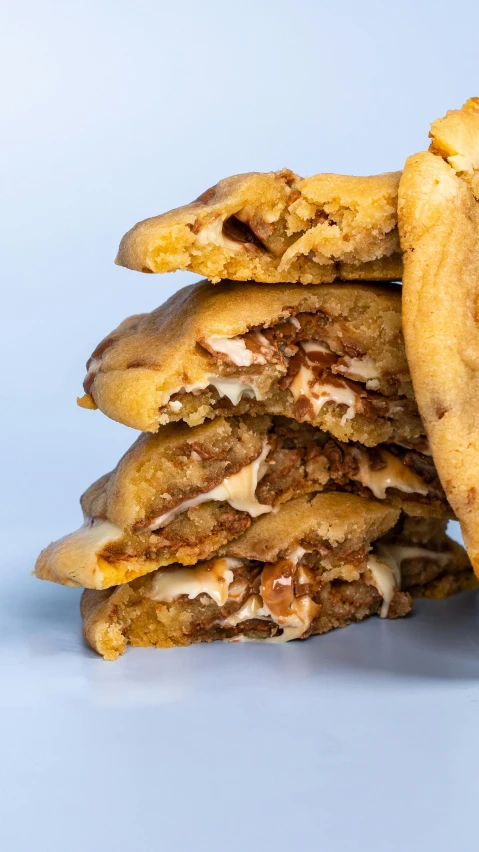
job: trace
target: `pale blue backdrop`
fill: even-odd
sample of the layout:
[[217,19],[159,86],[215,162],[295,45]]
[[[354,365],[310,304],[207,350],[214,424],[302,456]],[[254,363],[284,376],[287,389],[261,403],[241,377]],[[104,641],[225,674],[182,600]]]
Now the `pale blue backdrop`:
[[0,735],[3,745],[0,837],[7,852],[101,849],[226,849],[425,850],[477,849],[475,822],[479,702],[475,597],[420,608],[418,617],[393,626],[375,620],[339,634],[280,649],[229,646],[157,652],[133,651],[116,664],[104,664],[80,644],[77,592],[39,583],[28,576],[39,547],[80,524],[78,496],[92,480],[113,466],[135,434],[101,415],[76,408],[86,360],[95,344],[126,315],[152,309],[193,275],[144,276],[112,265],[119,239],[137,220],[186,202],[227,174],[287,166],[304,175],[324,170],[363,174],[399,169],[408,154],[426,147],[429,122],[479,92],[479,5],[471,2],[369,2],[165,0],[3,0],[0,25],[2,210],[1,215],[3,322],[1,336],[2,553]]

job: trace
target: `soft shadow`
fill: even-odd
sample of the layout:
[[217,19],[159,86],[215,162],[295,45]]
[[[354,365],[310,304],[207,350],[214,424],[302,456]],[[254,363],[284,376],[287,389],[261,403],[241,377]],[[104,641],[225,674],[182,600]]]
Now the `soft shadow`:
[[26,574],[8,583],[2,594],[0,632],[3,647],[12,644],[16,646],[25,645],[34,653],[56,653],[67,650],[82,649],[81,622],[79,607],[81,589],[69,588],[41,581]]
[[110,665],[101,662],[90,667],[90,681],[101,703],[123,704],[129,694],[133,703],[155,704],[195,695],[232,694],[246,696],[263,689],[283,690],[287,684],[288,694],[301,684],[321,682],[321,690],[340,682],[352,688],[359,683],[376,688],[405,680],[421,682],[479,681],[479,595],[468,592],[445,601],[418,601],[414,615],[393,622],[373,618],[360,624],[309,639],[281,645],[268,645],[264,643],[217,643],[164,650],[130,648],[122,658]]
[[373,618],[362,623],[301,642],[280,645],[219,643],[164,650],[129,648],[124,657],[113,663],[106,663],[86,647],[82,640],[79,607],[80,590],[69,589],[28,579],[9,583],[2,596],[3,615],[0,621],[3,648],[25,643],[31,656],[51,658],[69,651],[71,666],[76,659],[94,691],[112,691],[112,700],[117,700],[127,684],[143,685],[146,694],[151,690],[149,701],[161,700],[155,685],[170,697],[191,692],[208,693],[212,690],[241,690],[277,684],[286,680],[290,683],[319,678],[375,678],[382,675],[395,678],[420,678],[428,680],[479,680],[479,592],[467,592],[444,601],[415,601],[415,612],[409,617],[392,621]]
[[479,591],[468,591],[443,601],[425,600],[415,601],[414,610],[410,616],[395,621],[372,618],[366,622],[313,639],[310,643],[309,658],[316,651],[326,664],[328,670],[386,673],[391,676],[441,679],[479,679]]

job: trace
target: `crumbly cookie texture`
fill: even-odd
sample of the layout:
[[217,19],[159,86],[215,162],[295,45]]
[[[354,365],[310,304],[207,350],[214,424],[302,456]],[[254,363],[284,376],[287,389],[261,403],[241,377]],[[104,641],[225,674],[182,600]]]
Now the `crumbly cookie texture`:
[[84,494],[81,501],[85,522],[82,528],[45,548],[37,561],[36,574],[41,579],[99,589],[123,583],[175,562],[190,565],[207,556],[237,537],[260,517],[301,494],[326,491],[350,492],[371,499],[384,500],[412,516],[448,518],[452,515],[426,447],[413,449],[391,444],[368,448],[354,442],[344,443],[314,427],[284,418],[252,417],[218,418],[193,428],[181,423],[164,426],[156,434],[142,434],[111,473],[98,479]]
[[478,333],[479,313],[479,99],[473,97],[459,110],[449,112],[431,125],[431,144],[429,150],[409,157],[399,187],[399,228],[404,258],[403,303],[403,323],[408,359],[419,408],[428,434],[437,469],[448,498],[461,524],[464,539],[475,570],[479,574],[479,353]]
[[99,653],[111,661],[124,652],[127,645],[168,647],[218,639],[230,641],[261,640],[279,643],[323,632],[378,614],[389,619],[409,613],[413,596],[444,597],[477,584],[464,550],[445,536],[445,523],[429,519],[401,518],[394,509],[347,494],[322,494],[312,500],[304,497],[287,503],[277,515],[268,515],[214,558],[189,568],[176,565],[106,591],[85,590],[81,604],[85,640]]
[[265,508],[285,502],[301,493],[324,490],[348,490],[372,498],[394,501],[409,514],[445,518],[453,517],[426,447],[411,448],[385,443],[371,449],[354,442],[343,443],[317,428],[282,417],[245,417],[217,418],[194,428],[181,423],[167,425],[154,434],[142,434],[125,454],[113,472],[99,480],[86,491],[81,501],[84,514],[89,517],[106,518],[126,531],[135,533],[154,528],[156,519],[170,517],[174,520],[192,507],[194,517],[198,517],[201,496],[213,495],[210,499],[228,503],[256,517],[265,513]]
[[226,278],[271,283],[284,282],[314,284],[353,279],[390,281],[401,279],[402,268],[397,228],[397,192],[400,173],[389,173],[368,177],[354,177],[326,174],[301,179],[287,168],[277,172],[244,174],[226,178],[205,192],[195,201],[185,206],[139,223],[122,238],[116,264],[145,272],[193,271],[216,282]]
[[184,419],[191,427],[216,416],[250,413],[284,415],[309,422],[333,433],[339,440],[356,440],[369,445],[396,439],[407,443],[424,433],[416,408],[402,337],[400,287],[396,285],[336,284],[319,286],[242,284],[226,281],[213,288],[205,281],[179,290],[165,304],[151,313],[129,318],[99,344],[88,363],[88,372],[84,385],[86,393],[80,404],[90,407],[93,401],[107,416],[143,431],[154,431],[168,423]]

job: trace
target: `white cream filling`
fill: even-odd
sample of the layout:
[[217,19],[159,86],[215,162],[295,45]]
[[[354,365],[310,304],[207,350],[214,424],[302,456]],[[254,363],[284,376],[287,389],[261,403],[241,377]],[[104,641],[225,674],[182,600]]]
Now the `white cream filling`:
[[400,588],[401,577],[399,567],[393,562],[389,563],[380,559],[374,554],[369,554],[367,561],[367,567],[370,571],[372,575],[374,584],[383,599],[380,614],[380,618],[386,618],[388,614],[390,604],[397,588]]
[[125,535],[122,529],[109,521],[93,518],[85,517],[85,523],[75,532],[71,534],[75,536],[77,541],[86,544],[90,547],[95,547],[99,550],[111,541],[116,541],[120,538]]
[[[209,348],[216,352],[226,355],[233,364],[240,367],[256,365],[263,365],[267,363],[267,359],[262,352],[256,352],[247,348],[245,339],[241,336],[231,337],[230,338],[217,335],[213,335],[205,339],[205,342]],[[272,351],[268,340],[258,331],[248,333],[256,342],[261,347],[268,351]]]
[[347,406],[347,410],[341,419],[341,425],[344,425],[347,420],[351,419],[355,416],[358,399],[358,395],[350,388],[346,386],[342,387],[331,385],[327,383],[321,384],[315,381],[315,377],[312,370],[302,365],[289,388],[296,402],[302,397],[306,397],[311,404],[316,417],[326,403],[332,401],[338,404],[342,404]]
[[299,344],[302,348],[307,354],[311,353],[318,352],[322,354],[333,354],[330,347],[315,340],[311,340],[309,341],[303,341]]
[[383,560],[388,562],[391,566],[393,565],[399,570],[404,560],[418,558],[424,558],[436,561],[441,565],[446,565],[451,559],[451,554],[448,552],[439,552],[428,549],[415,546],[390,543],[378,543],[375,548]]
[[232,627],[249,620],[254,619],[271,620],[271,615],[267,607],[264,606],[263,601],[260,595],[251,595],[239,610],[228,617],[221,622],[221,627]]
[[344,356],[342,360],[346,363],[334,366],[334,372],[338,373],[349,374],[357,378],[367,382],[373,381],[379,379],[380,375],[374,361],[367,355],[360,358]]
[[318,611],[318,605],[306,594],[294,599],[291,609],[291,613],[288,617],[280,618],[271,616],[273,620],[281,627],[282,631],[280,635],[269,637],[264,641],[271,643],[282,643],[301,637],[309,628],[313,619]]
[[[277,624],[282,630],[281,634],[263,639],[263,642],[279,644],[301,637],[309,628],[313,619],[318,611],[318,607],[307,594],[295,599],[292,606],[291,614],[287,617],[279,619],[273,615],[263,601],[260,595],[251,595],[238,611],[222,621],[220,627],[233,627],[252,619],[266,620]],[[235,638],[231,641],[255,641],[243,635]]]
[[234,580],[232,584],[229,588],[228,595],[228,601],[240,601],[242,600],[247,589],[248,585],[245,579],[241,577],[239,577]]
[[375,553],[369,555],[367,565],[372,574],[375,585],[383,598],[383,602],[380,613],[381,618],[387,617],[389,606],[395,591],[401,587],[401,565],[404,560],[418,558],[425,558],[433,560],[445,565],[449,562],[451,557],[449,553],[441,553],[415,546],[390,543],[376,543],[375,548]]
[[212,500],[228,502],[231,506],[239,511],[244,511],[255,517],[271,511],[272,507],[261,503],[256,499],[255,492],[262,475],[266,472],[266,468],[261,469],[262,464],[268,455],[270,447],[266,441],[260,454],[254,461],[240,469],[237,473],[225,478],[222,482],[210,490],[193,498],[184,501],[174,508],[153,520],[147,529],[154,530],[163,527],[177,516],[191,508]]
[[[347,406],[347,410],[340,421],[342,425],[355,416],[359,397],[357,393],[346,385],[340,387],[326,382],[322,384],[316,381],[312,368],[303,364],[289,387],[296,402],[304,395],[311,403],[316,416],[325,404],[330,401]],[[244,396],[261,401],[264,397],[251,376],[233,377],[210,374],[204,381],[184,386],[171,394],[183,391],[187,393],[204,390],[210,385],[216,389],[220,397],[226,397],[236,406]],[[263,365],[267,363],[266,357],[260,353],[254,352],[248,349],[244,340],[239,336],[229,338],[218,335],[213,335],[205,341],[211,349],[226,355],[235,366]],[[357,375],[362,363],[364,375],[368,374],[371,382],[378,381],[372,377],[375,369],[373,361],[366,356],[362,359],[350,359],[350,363],[356,365]],[[328,346],[314,341],[303,341],[299,344],[306,354],[316,352],[330,354],[332,350]],[[259,331],[251,333],[257,336],[258,342],[266,348],[270,348],[270,344]],[[181,403],[175,401],[169,404],[173,411],[177,412]],[[298,320],[294,316],[287,320],[300,327]],[[337,372],[346,372],[346,368],[340,367]]]
[[380,450],[381,457],[386,463],[386,467],[376,470],[371,470],[366,454],[358,450],[354,453],[359,465],[359,474],[354,479],[360,481],[362,485],[369,488],[377,499],[385,499],[387,488],[395,488],[405,493],[415,493],[423,495],[428,495],[428,488],[420,477],[406,466],[397,456],[385,450]]
[[124,536],[124,530],[107,520],[93,519],[86,517],[83,525],[77,530],[65,536],[55,543],[51,561],[54,574],[60,578],[70,578],[80,585],[84,585],[93,588],[101,588],[103,579],[99,557],[104,548]]
[[149,594],[152,599],[165,602],[172,602],[180,596],[185,594],[191,600],[202,594],[207,594],[220,607],[224,605],[228,599],[228,590],[234,578],[232,569],[242,564],[241,560],[230,558],[219,558],[191,567],[184,567],[172,569],[167,568],[155,572]]
[[307,551],[302,547],[299,544],[293,551],[284,558],[291,562],[296,566],[305,554]]
[[79,549],[90,549],[98,551],[111,542],[115,541],[124,536],[124,531],[116,525],[105,519],[93,519],[89,517],[85,517],[85,522],[78,530],[71,534],[77,544]]
[[[341,425],[355,416],[358,402],[358,394],[346,385],[339,387],[326,382],[322,383],[317,381],[312,368],[303,364],[293,380],[289,388],[296,402],[302,397],[306,397],[312,405],[315,417],[320,412],[324,405],[330,401],[347,406],[347,410],[341,419]],[[315,341],[305,341],[300,344],[306,354],[312,352],[331,353],[330,348]]]
[[[228,338],[215,335],[205,339],[207,346],[216,352],[226,355],[231,362],[237,366],[251,366],[253,363],[253,352],[247,349],[244,339],[240,337],[236,337]],[[262,363],[265,363],[264,358]]]
[[232,240],[225,236],[223,229],[224,220],[220,217],[211,222],[201,227],[199,231],[196,235],[195,245],[200,246],[215,245],[234,252],[244,251],[244,246],[240,242]]
[[225,396],[229,398],[233,405],[237,405],[243,396],[255,398],[259,401],[263,398],[261,393],[253,382],[249,382],[245,379],[240,379],[217,376],[209,376],[209,384],[213,386],[217,391],[220,397]]
[[350,388],[346,386],[343,388],[336,387],[332,385],[324,384],[321,388],[320,396],[326,395],[325,401],[333,401],[337,404],[342,404],[347,406],[347,410],[341,419],[341,425],[344,426],[346,421],[351,419],[355,416],[358,400],[358,395]]
[[263,398],[261,393],[253,381],[247,381],[246,377],[242,378],[236,378],[213,375],[209,375],[205,381],[187,385],[173,392],[174,393],[185,391],[187,393],[205,389],[210,385],[216,389],[220,397],[228,397],[233,405],[237,405],[240,400],[243,396],[253,397],[260,401]]

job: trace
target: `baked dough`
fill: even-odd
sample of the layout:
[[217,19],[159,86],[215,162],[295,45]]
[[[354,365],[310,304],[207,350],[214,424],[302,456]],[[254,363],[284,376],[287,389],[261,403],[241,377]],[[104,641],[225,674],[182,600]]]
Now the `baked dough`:
[[327,631],[379,613],[384,617],[404,616],[411,609],[411,595],[441,597],[474,586],[476,581],[464,550],[445,536],[445,522],[403,517],[400,521],[395,509],[347,494],[321,494],[312,499],[304,497],[289,502],[275,515],[266,515],[213,559],[189,568],[176,565],[106,591],[85,590],[81,604],[85,639],[96,651],[112,661],[130,645],[167,647],[217,639],[285,641]]
[[282,415],[310,422],[342,440],[356,440],[369,446],[393,440],[403,443],[420,440],[423,430],[414,399],[401,330],[401,291],[399,285],[339,284],[317,286],[244,284],[226,281],[214,288],[204,281],[179,290],[158,310],[128,319],[100,343],[90,359],[81,405],[96,405],[111,418],[143,431],[155,431],[162,425],[184,419],[191,427],[216,416],[249,413]]
[[302,179],[288,169],[276,172],[243,174],[224,179],[188,205],[139,223],[122,238],[116,262],[120,265],[145,272],[193,271],[217,283],[220,279],[249,280],[266,283],[288,282],[314,284],[344,280],[399,280],[402,270],[397,229],[397,192],[399,172],[367,177],[354,177],[324,174]]
[[122,583],[175,562],[189,565],[201,560],[243,533],[256,519],[298,495],[326,490],[352,492],[371,499],[385,500],[412,516],[447,518],[452,516],[430,458],[422,452],[394,445],[383,445],[370,449],[358,444],[340,442],[318,429],[283,418],[247,417],[239,418],[216,418],[192,429],[182,422],[163,426],[158,433],[141,435],[112,472],[96,481],[83,496],[81,502],[86,521],[84,527],[44,549],[37,562],[36,571],[38,578],[99,589]]
[[447,496],[460,522],[466,546],[475,569],[479,575],[479,196],[479,99],[473,97],[459,110],[449,112],[431,126],[429,151],[408,157],[399,188],[399,227],[404,259],[403,297],[403,321],[408,359],[419,408],[428,434],[437,469]]

